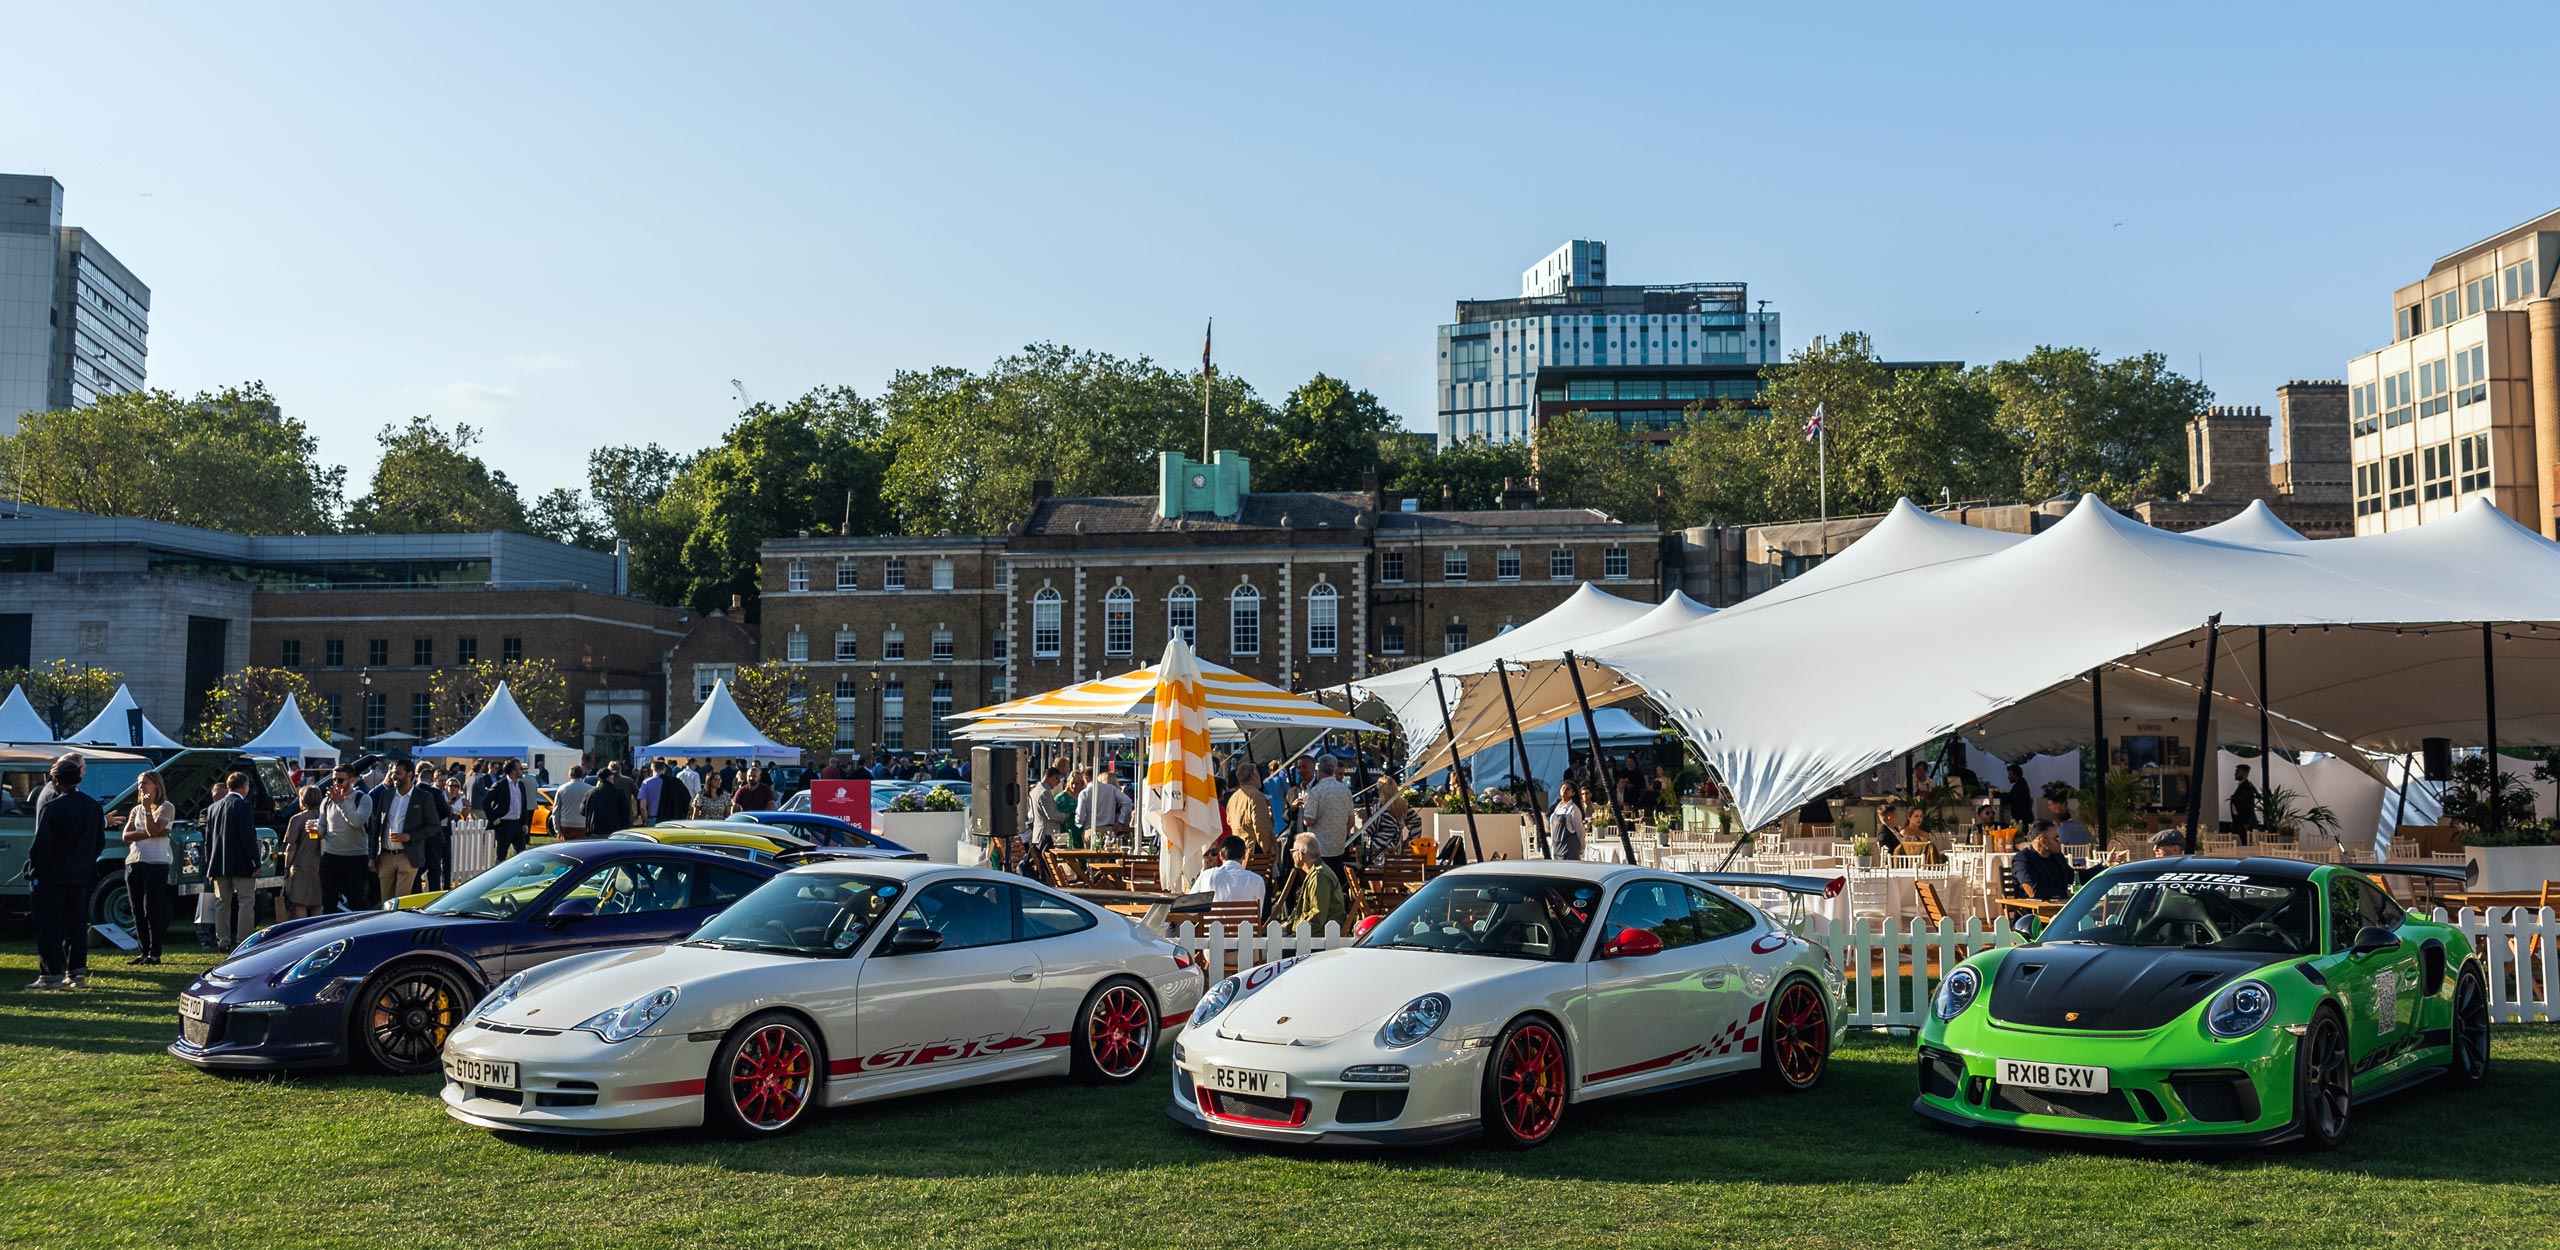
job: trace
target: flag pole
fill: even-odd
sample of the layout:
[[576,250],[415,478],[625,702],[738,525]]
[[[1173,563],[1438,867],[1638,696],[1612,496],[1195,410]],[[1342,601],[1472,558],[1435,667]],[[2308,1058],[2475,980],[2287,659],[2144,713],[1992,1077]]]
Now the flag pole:
[[1828,553],[1827,462],[1827,421],[1821,421],[1822,415],[1818,406],[1816,417],[1818,423],[1816,429],[1820,526],[1820,555],[1827,559]]
[[1213,317],[1204,331],[1203,364],[1203,448],[1202,463],[1207,463],[1212,459],[1211,441],[1211,346],[1213,338],[1214,322]]

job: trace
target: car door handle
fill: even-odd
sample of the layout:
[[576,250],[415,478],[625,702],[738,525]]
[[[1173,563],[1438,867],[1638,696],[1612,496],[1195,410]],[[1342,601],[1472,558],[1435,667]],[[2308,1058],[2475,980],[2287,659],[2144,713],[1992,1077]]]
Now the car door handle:
[[1010,978],[1014,983],[1030,983],[1038,978],[1038,968],[1021,968],[1013,971]]

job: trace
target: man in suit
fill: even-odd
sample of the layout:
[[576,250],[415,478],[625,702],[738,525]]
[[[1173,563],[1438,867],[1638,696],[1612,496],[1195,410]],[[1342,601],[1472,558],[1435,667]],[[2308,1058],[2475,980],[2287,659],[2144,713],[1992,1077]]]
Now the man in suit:
[[24,871],[31,886],[32,917],[38,944],[39,976],[25,988],[32,990],[86,989],[88,932],[85,921],[104,838],[104,814],[97,801],[80,790],[86,763],[77,753],[66,753],[52,763],[49,783],[36,803],[33,837]]
[[663,767],[659,777],[659,785],[650,814],[653,824],[685,820],[691,816],[694,792],[681,771]]
[[440,819],[440,806],[432,791],[418,786],[412,764],[406,761],[395,764],[386,782],[371,795],[372,817],[368,826],[368,849],[383,901],[413,892],[426,861],[427,845]]
[[496,858],[502,860],[526,849],[529,842],[529,823],[533,808],[531,787],[524,781],[522,761],[508,759],[493,773],[477,804],[488,820],[492,831]]
[[634,822],[633,796],[618,783],[620,763],[607,764],[604,779],[586,792],[583,799],[584,837],[602,838],[632,826]]
[[255,928],[256,883],[262,864],[254,809],[248,797],[249,773],[235,770],[225,779],[224,792],[204,812],[204,872],[215,899],[215,945],[220,951],[229,952]]

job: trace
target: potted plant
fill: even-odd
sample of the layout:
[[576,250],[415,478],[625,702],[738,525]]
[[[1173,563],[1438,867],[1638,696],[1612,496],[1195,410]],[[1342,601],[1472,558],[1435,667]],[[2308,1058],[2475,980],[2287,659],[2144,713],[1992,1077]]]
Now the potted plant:
[[2061,782],[2050,783],[2046,789],[2046,797],[2065,797],[2072,803],[2075,815],[2086,825],[2096,819],[2099,796],[2103,793],[2107,829],[2090,829],[2098,850],[2114,849],[2116,833],[2130,833],[2137,842],[2148,829],[2143,810],[2149,798],[2148,785],[2143,777],[2128,770],[2107,773],[2100,783],[2104,789],[2071,787]]
[[877,817],[882,836],[924,852],[936,862],[958,862],[959,844],[967,822],[966,804],[957,793],[939,786],[923,786],[901,791]]
[[[2470,888],[2485,892],[2537,890],[2545,880],[2560,879],[2560,845],[2555,845],[2552,826],[2535,818],[2533,791],[2522,780],[2502,771],[2493,771],[2487,755],[2476,754],[2457,762],[2444,802],[2444,821],[2455,828],[2473,870]],[[2552,763],[2546,759],[2533,769],[2536,780],[2552,780]],[[2492,831],[2491,812],[2497,812],[2496,831]]]
[[2333,836],[2340,822],[2335,812],[2325,805],[2310,804],[2302,793],[2286,787],[2270,786],[2261,796],[2261,822],[2266,829],[2286,839],[2298,839],[2305,825],[2320,833]]

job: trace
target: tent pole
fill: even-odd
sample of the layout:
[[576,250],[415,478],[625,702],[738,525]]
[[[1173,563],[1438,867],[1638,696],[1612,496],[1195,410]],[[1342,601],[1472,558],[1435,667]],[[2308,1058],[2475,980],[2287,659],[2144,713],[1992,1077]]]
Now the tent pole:
[[[1366,791],[1370,784],[1366,766],[1365,754],[1360,747],[1357,730],[1346,731],[1354,756],[1354,784],[1355,794]],[[1356,704],[1351,682],[1347,679],[1343,687],[1346,716],[1356,717]]]
[[2489,807],[2488,830],[2491,842],[2495,843],[2503,831],[2503,803],[2501,799],[2501,776],[2497,762],[2498,738],[2492,624],[2484,621],[2481,625],[2486,745],[2489,769],[2487,798]]
[[1459,750],[1439,669],[1431,669],[1434,691],[1444,720],[1444,732],[1448,737],[1452,759],[1451,770],[1453,783],[1457,786],[1465,809],[1464,814],[1475,863],[1484,862],[1485,858],[1478,829],[1472,793],[1466,774],[1464,759]]
[[2204,791],[2211,782],[2211,764],[2214,752],[2211,745],[2212,707],[2220,614],[2216,613],[2207,618],[2206,657],[2198,704],[2197,730],[2186,824],[2189,837],[2201,844],[2200,824]]
[[1522,795],[1523,804],[1532,814],[1539,849],[1542,857],[1550,856],[1551,852],[1544,812],[1535,785],[1535,781],[1507,675],[1507,664],[1498,658],[1495,668],[1511,729],[1511,735],[1518,764],[1516,787]]
[[2257,701],[2259,705],[2259,744],[2261,752],[2260,763],[2263,783],[2272,784],[2270,720],[2270,696],[2268,685],[2267,629],[2263,625],[2257,628],[2258,662]]
[[1618,831],[1626,864],[1633,865],[1639,863],[1632,848],[1631,834],[1615,787],[1614,772],[1607,759],[1579,670],[1579,661],[1573,651],[1564,651],[1562,658],[1567,667],[1594,756],[1596,771],[1607,794],[1613,819]]
[[[2401,759],[2402,769],[2402,776],[2394,818],[2393,833],[2393,841],[2397,840],[2400,828],[2405,819],[2409,787],[2413,778],[2412,758],[2404,754]],[[2383,854],[2380,847],[2375,847],[2376,858],[2382,858]]]
[[[2095,836],[2103,849],[2109,838],[2107,798],[2107,785],[2109,766],[2103,697],[2103,665],[2089,670],[2092,693],[2093,724],[2093,773],[2092,790],[2098,826]],[[2024,836],[2029,830],[2020,830],[2018,836]]]

